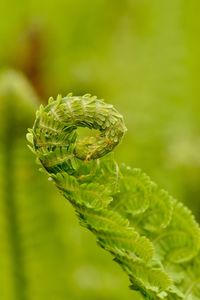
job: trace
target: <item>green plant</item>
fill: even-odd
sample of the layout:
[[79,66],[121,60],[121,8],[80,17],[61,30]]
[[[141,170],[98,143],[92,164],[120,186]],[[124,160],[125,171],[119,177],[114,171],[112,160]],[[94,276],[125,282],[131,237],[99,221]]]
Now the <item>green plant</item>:
[[[182,204],[178,202],[152,182],[149,177],[140,170],[128,167],[124,165],[120,166],[114,160],[112,150],[120,141],[126,129],[121,115],[110,105],[89,95],[85,95],[81,97],[74,97],[70,94],[64,98],[58,96],[55,102],[51,97],[46,107],[41,106],[36,115],[36,120],[33,127],[26,136],[31,145],[31,149],[36,155],[39,163],[64,196],[71,202],[80,220],[81,225],[86,227],[95,234],[99,245],[111,253],[122,268],[129,275],[132,289],[137,290],[147,299],[200,299],[200,231],[199,227],[190,211]],[[99,131],[99,133],[80,139],[77,132],[77,127],[86,127]]]
[[[23,185],[26,181],[24,177],[25,158],[27,158],[27,153],[24,142],[24,132],[26,127],[33,118],[33,112],[36,106],[37,99],[32,89],[24,77],[19,73],[12,71],[7,71],[0,74],[0,102],[1,124],[0,128],[1,146],[0,157],[1,161],[0,168],[1,178],[0,182],[1,202],[1,213],[0,215],[1,229],[0,235],[1,239],[1,255],[0,260],[1,270],[0,275],[1,279],[0,284],[0,299],[26,299],[26,289],[27,275],[25,271],[25,266],[24,255],[25,251],[24,242],[26,243],[24,232],[22,224],[24,220],[23,215],[24,208],[23,201],[24,197]],[[21,165],[21,169],[18,169],[19,165]]]

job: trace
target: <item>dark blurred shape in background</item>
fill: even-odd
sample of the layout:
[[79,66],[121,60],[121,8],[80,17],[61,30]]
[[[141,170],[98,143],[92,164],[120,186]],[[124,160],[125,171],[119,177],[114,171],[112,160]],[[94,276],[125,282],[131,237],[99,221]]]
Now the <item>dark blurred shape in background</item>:
[[45,55],[45,33],[40,25],[36,22],[27,26],[22,33],[19,38],[19,44],[14,55],[13,66],[17,69],[21,70],[27,77],[32,84],[39,96],[42,97],[46,96],[44,93],[43,70],[42,65]]
[[[196,0],[187,1],[173,0],[164,1],[112,0],[108,1],[102,0],[91,1],[87,0],[60,0],[56,1],[22,0],[18,2],[11,0],[0,0],[0,68],[1,72],[0,93],[0,111],[2,115],[0,119],[1,147],[0,157],[1,187],[0,221],[4,227],[0,234],[1,247],[0,276],[0,299],[7,300],[65,299],[76,300],[112,300],[131,299],[135,296],[128,289],[128,280],[118,267],[113,264],[110,256],[97,247],[92,236],[80,227],[69,204],[64,200],[38,171],[33,157],[26,146],[25,135],[28,127],[32,126],[36,108],[40,102],[46,102],[49,96],[55,96],[59,93],[66,94],[71,91],[75,94],[83,94],[89,92],[114,104],[124,116],[128,130],[126,137],[116,151],[116,158],[133,166],[141,168],[174,196],[186,203],[200,221],[200,131],[199,104],[200,88],[199,81],[200,25],[199,16],[200,2]],[[14,91],[10,94],[5,93],[5,82]],[[12,171],[6,167],[12,156]],[[16,69],[10,73],[6,69]],[[14,150],[10,151],[11,145]],[[35,100],[31,102],[32,96]]]

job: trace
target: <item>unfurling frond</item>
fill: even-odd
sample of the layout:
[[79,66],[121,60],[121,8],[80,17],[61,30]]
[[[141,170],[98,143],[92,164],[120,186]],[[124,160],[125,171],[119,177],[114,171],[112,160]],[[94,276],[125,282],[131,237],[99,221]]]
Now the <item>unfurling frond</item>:
[[[200,229],[190,211],[151,181],[149,177],[140,170],[131,168],[123,165],[119,167],[113,158],[112,152],[114,148],[121,140],[126,130],[123,118],[113,106],[87,94],[81,97],[69,95],[63,99],[60,95],[55,102],[51,97],[48,105],[40,108],[36,115],[36,119],[32,130],[28,135],[28,139],[39,162],[60,191],[73,205],[82,225],[86,227],[95,234],[98,244],[112,254],[115,260],[129,276],[132,289],[137,290],[147,299],[169,299],[173,300],[184,299],[200,299],[200,293]],[[78,127],[86,127],[97,130],[99,134],[79,139]]]

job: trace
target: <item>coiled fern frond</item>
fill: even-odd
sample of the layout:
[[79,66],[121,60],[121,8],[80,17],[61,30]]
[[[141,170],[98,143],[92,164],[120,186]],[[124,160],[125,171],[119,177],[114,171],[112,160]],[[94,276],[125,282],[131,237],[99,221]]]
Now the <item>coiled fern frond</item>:
[[[161,189],[145,174],[141,170],[128,167],[124,165],[120,166],[114,160],[112,152],[114,148],[121,140],[126,130],[122,116],[110,105],[87,94],[81,97],[70,94],[66,97],[58,96],[56,100],[49,98],[49,104],[45,107],[41,106],[37,113],[34,125],[27,135],[32,150],[36,155],[39,163],[64,196],[73,205],[82,225],[86,227],[95,234],[98,244],[112,254],[115,260],[129,276],[132,289],[137,290],[147,299],[184,299],[193,300],[200,298],[200,229],[189,209],[171,197],[168,193]],[[78,127],[87,127],[96,133],[92,136],[79,138]]]

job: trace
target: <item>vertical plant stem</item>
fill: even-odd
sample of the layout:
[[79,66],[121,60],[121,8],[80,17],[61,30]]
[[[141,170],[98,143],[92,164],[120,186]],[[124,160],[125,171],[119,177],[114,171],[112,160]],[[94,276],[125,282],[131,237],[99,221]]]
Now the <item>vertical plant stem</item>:
[[[5,179],[4,190],[5,212],[7,223],[7,232],[8,238],[11,254],[11,262],[13,278],[13,287],[15,298],[17,300],[27,300],[26,293],[26,280],[25,276],[24,267],[23,256],[24,258],[21,242],[19,223],[17,218],[18,214],[17,212],[18,208],[15,197],[15,182],[14,173],[15,163],[14,150],[15,144],[17,137],[17,124],[15,121],[15,114],[12,108],[12,101],[8,101],[7,105],[5,105],[5,120],[4,153],[4,173]],[[13,100],[12,98],[7,100]]]

